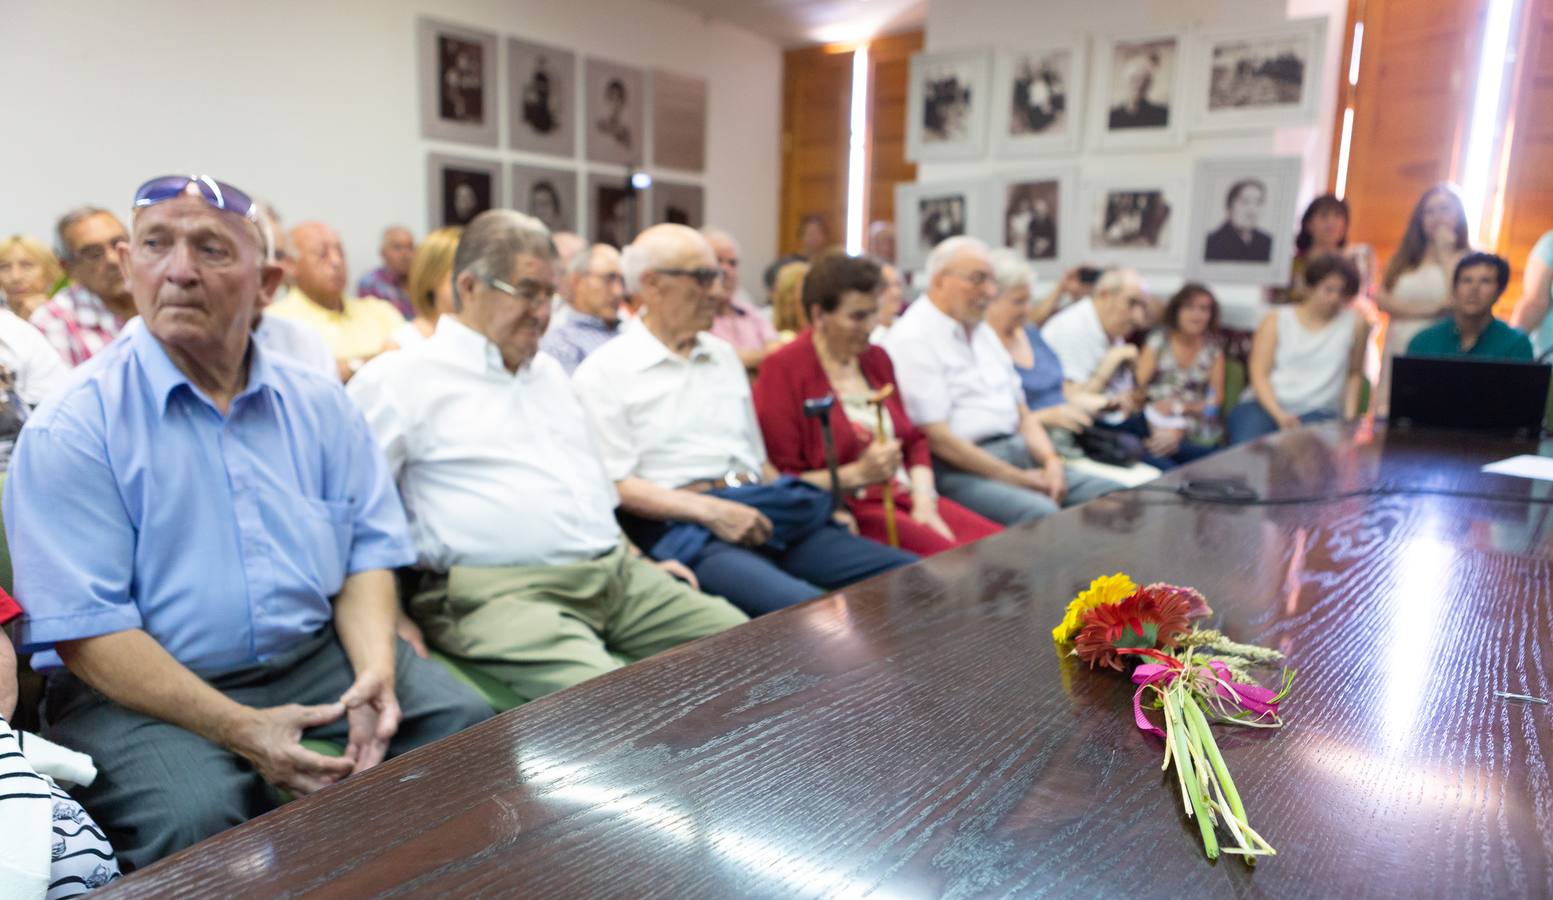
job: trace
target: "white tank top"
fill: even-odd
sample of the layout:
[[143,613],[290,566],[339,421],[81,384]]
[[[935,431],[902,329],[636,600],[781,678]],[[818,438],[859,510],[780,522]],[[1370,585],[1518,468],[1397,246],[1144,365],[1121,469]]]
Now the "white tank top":
[[1276,309],[1277,344],[1270,382],[1279,404],[1288,412],[1297,415],[1318,411],[1341,413],[1343,387],[1349,368],[1355,328],[1354,313],[1351,308],[1345,308],[1320,331],[1308,331],[1297,319],[1295,306],[1281,306]]

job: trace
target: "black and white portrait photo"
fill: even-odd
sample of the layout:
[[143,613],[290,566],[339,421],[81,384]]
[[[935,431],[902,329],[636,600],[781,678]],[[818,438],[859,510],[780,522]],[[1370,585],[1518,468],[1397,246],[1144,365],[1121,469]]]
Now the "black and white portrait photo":
[[671,223],[700,228],[705,224],[703,187],[696,185],[668,182],[658,178],[651,187],[651,218],[649,224]]
[[575,171],[517,164],[510,167],[511,208],[536,217],[552,231],[575,231],[577,227],[577,175]]
[[1011,87],[1012,95],[1009,110],[1009,133],[1016,136],[1045,133],[1062,128],[1068,116],[1068,85],[1071,68],[1071,54],[1065,50],[1039,55],[1022,55],[1016,60]]
[[919,248],[925,253],[942,241],[952,237],[966,234],[966,200],[963,195],[951,193],[937,196],[925,197],[918,201],[919,228],[917,232]]
[[978,156],[984,151],[987,119],[990,107],[989,86],[990,57],[985,51],[963,52],[940,54],[918,54],[912,57],[908,104],[908,157],[914,159],[948,159]]
[[1170,204],[1162,190],[1118,190],[1105,193],[1103,208],[1092,237],[1092,243],[1096,248],[1117,249],[1160,249],[1172,211]]
[[502,167],[498,162],[454,157],[433,153],[428,156],[428,207],[430,214],[429,229],[467,225],[477,214],[502,204]]
[[1136,147],[1163,146],[1178,143],[1183,139],[1182,115],[1177,107],[1181,84],[1182,39],[1177,35],[1165,34],[1128,38],[1117,38],[1104,46],[1101,70],[1102,86],[1096,93],[1098,144],[1103,147]]
[[624,177],[596,176],[589,177],[590,242],[607,244],[622,249],[632,241],[640,229],[640,193],[631,187]]
[[1279,284],[1287,283],[1300,169],[1298,157],[1263,157],[1200,159],[1194,172],[1188,267],[1188,272],[1216,283]]
[[575,56],[571,52],[508,38],[509,104],[509,143],[514,149],[572,157],[575,147],[574,103],[575,91]]
[[641,70],[589,58],[586,64],[586,93],[588,106],[586,110],[587,156],[590,161],[626,165],[643,164],[643,139],[646,99],[644,77]]
[[1029,261],[1050,261],[1059,257],[1059,181],[1047,180],[1017,182],[1007,185],[1004,192],[1003,239],[1004,245],[1018,250]]
[[1143,157],[1134,161],[1116,163],[1113,178],[1086,172],[1082,195],[1082,242],[1077,257],[1095,264],[1122,264],[1144,269],[1180,268],[1182,253],[1181,231],[1185,217],[1184,186],[1187,180],[1176,166],[1164,166]]
[[704,79],[658,70],[652,72],[653,166],[697,173],[705,169],[709,83]]
[[979,180],[905,184],[896,186],[896,214],[898,263],[908,268],[920,267],[933,247],[947,238],[966,234],[988,239],[983,202],[989,188],[986,182]]
[[1312,18],[1249,29],[1208,31],[1194,36],[1192,55],[1198,68],[1190,88],[1193,130],[1239,130],[1297,124],[1314,121],[1321,84],[1320,61],[1324,54],[1326,19]]
[[1042,48],[1002,49],[997,54],[992,129],[994,149],[1000,155],[1030,155],[1076,151],[1080,140],[1083,99],[1082,82],[1088,70],[1087,42],[1080,37],[1066,43]]
[[418,20],[418,67],[423,137],[491,146],[497,145],[497,39],[494,34],[423,18]]

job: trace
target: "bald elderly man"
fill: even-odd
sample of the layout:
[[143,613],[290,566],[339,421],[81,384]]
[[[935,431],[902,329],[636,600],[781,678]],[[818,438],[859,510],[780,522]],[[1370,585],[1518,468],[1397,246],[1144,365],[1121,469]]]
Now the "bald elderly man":
[[405,226],[393,225],[384,230],[379,250],[382,265],[363,276],[358,282],[356,294],[362,298],[373,297],[387,301],[405,318],[413,317],[414,313],[407,292],[407,283],[416,248],[413,234]]
[[627,287],[643,301],[642,319],[588,357],[574,374],[574,385],[598,440],[608,476],[616,482],[627,535],[655,559],[675,559],[691,568],[703,590],[724,597],[751,616],[776,610],[914,561],[913,555],[864,540],[832,518],[830,493],[791,477],[779,477],[767,458],[743,364],[731,345],[708,333],[718,302],[712,289],[723,275],[707,239],[686,226],[667,224],[645,230],[622,254]]
[[[149,180],[136,194],[130,241],[115,251],[141,317],[30,417],[16,446],[3,500],[22,618],[16,636],[47,678],[44,736],[94,757],[100,775],[77,796],[103,827],[128,868],[140,867],[277,806],[275,787],[297,794],[316,791],[393,756],[457,731],[491,714],[482,700],[395,637],[397,608],[392,570],[415,560],[399,498],[367,425],[337,381],[279,359],[249,338],[256,308],[283,274],[264,258],[257,210],[244,192],[203,176],[170,176]],[[312,752],[299,743],[303,736],[344,743],[339,758]]]
[[625,296],[619,251],[607,244],[596,244],[584,251],[575,253],[565,269],[558,293],[565,301],[545,332],[540,349],[560,363],[569,377],[588,355],[619,334],[621,326],[621,312]]
[[348,381],[365,362],[392,347],[390,337],[406,320],[388,301],[375,298],[358,298],[345,296],[348,273],[343,247],[337,233],[327,225],[315,221],[297,225],[290,233],[294,285],[288,296],[267,308],[266,314],[300,321],[316,329],[332,350],[341,382]]
[[713,250],[723,277],[711,288],[717,303],[717,311],[710,332],[727,341],[733,346],[748,371],[755,373],[768,354],[781,346],[779,335],[769,319],[744,296],[739,283],[740,248],[735,239],[723,230],[705,227],[701,232]]

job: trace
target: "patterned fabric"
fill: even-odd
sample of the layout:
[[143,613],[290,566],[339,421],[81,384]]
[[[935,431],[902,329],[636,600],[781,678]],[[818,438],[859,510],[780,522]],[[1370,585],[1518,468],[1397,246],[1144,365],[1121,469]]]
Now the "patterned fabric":
[[542,339],[540,349],[558,360],[567,374],[571,375],[587,356],[620,333],[619,322],[612,327],[599,318],[582,313],[565,306],[559,320],[553,321]]
[[[81,806],[50,778],[37,773],[22,753],[23,738],[12,730],[4,718],[0,716],[0,824],[0,883],[13,890],[21,886],[17,878],[30,871],[41,877],[44,851],[48,852],[47,900],[79,896],[119,878],[121,873],[112,848],[103,832]],[[46,841],[38,841],[40,830],[50,828]],[[20,828],[29,829],[21,834],[9,830]]]
[[380,267],[363,276],[358,283],[356,293],[357,297],[374,297],[388,301],[406,318],[413,318],[414,314],[403,280],[385,267]]
[[110,343],[122,329],[126,321],[111,312],[100,298],[82,286],[72,284],[57,294],[47,303],[34,312],[30,319],[31,323],[39,329],[70,366],[80,365]]
[[[1166,334],[1160,330],[1149,337],[1148,346],[1154,350],[1158,362],[1156,372],[1147,389],[1148,402],[1173,401],[1186,405],[1208,402],[1214,365],[1222,351],[1217,341],[1206,340],[1189,366],[1183,368],[1170,348]],[[1222,435],[1222,427],[1217,418],[1209,419],[1202,416],[1193,416],[1186,437],[1193,443],[1213,445],[1218,443]]]

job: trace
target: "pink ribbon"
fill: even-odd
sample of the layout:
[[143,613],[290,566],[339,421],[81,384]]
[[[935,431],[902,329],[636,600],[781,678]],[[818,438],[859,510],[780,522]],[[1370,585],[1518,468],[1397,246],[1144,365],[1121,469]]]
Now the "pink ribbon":
[[[1221,662],[1214,660],[1207,663],[1217,677],[1212,687],[1216,694],[1234,705],[1259,717],[1277,717],[1277,692],[1257,685],[1233,684],[1228,668]],[[1168,685],[1184,672],[1184,665],[1174,658],[1164,657],[1170,659],[1170,663],[1147,663],[1137,666],[1132,675],[1133,682],[1139,685],[1135,693],[1133,703],[1136,724],[1139,729],[1164,738],[1166,734],[1148,719],[1142,708],[1142,698],[1147,688],[1161,682]],[[1148,654],[1160,658],[1164,654]]]

